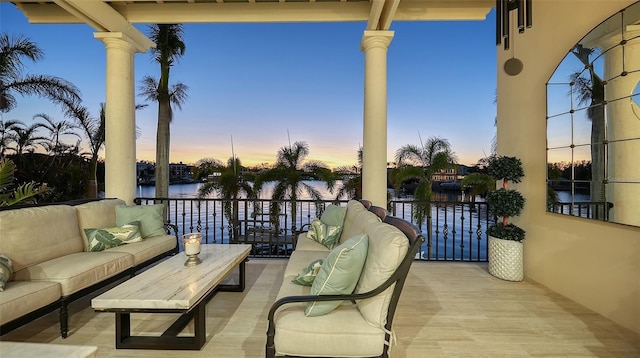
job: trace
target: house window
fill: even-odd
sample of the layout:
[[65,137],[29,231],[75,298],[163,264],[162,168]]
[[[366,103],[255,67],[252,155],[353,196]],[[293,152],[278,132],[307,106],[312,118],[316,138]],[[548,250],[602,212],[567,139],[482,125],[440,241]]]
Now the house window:
[[617,13],[595,28],[570,50],[547,83],[547,181],[549,188],[546,207],[551,212],[631,225],[640,226],[640,125],[640,3],[636,3]]

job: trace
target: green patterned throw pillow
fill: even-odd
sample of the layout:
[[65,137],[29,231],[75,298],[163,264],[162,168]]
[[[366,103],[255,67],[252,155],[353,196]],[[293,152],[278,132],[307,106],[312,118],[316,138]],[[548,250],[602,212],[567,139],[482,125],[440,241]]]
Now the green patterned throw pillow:
[[307,233],[307,238],[308,238],[322,244],[329,249],[333,249],[340,237],[341,227],[339,226],[328,225],[324,223],[319,219],[314,218]]
[[13,272],[11,260],[5,255],[0,253],[0,291],[4,291],[6,284],[9,280]]
[[299,285],[308,286],[312,286],[313,282],[315,279],[325,259],[319,259],[312,262],[306,267],[297,275],[292,279],[292,282]]
[[142,241],[143,239],[140,233],[139,222],[136,221],[117,227],[98,229],[90,228],[84,230],[88,240],[87,251],[92,252],[101,251],[113,247],[119,246],[126,243],[130,243]]

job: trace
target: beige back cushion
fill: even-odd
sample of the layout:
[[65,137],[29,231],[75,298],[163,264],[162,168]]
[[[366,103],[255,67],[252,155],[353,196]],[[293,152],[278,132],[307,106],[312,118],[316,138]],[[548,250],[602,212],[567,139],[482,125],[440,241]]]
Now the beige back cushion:
[[75,206],[80,234],[82,236],[85,249],[87,245],[87,238],[84,229],[89,228],[95,228],[99,229],[116,227],[116,211],[115,207],[119,205],[125,205],[124,201],[120,199],[106,199],[103,200],[91,202]]
[[0,211],[0,251],[12,259],[14,272],[64,255],[84,251],[83,240],[79,232],[75,208],[67,205],[51,205],[47,206]]
[[[367,258],[357,286],[354,293],[364,293],[372,290],[377,287],[389,278],[397,268],[407,253],[409,245],[408,239],[400,230],[393,226],[382,222],[379,222],[368,226],[365,232],[369,235],[369,245]],[[356,302],[357,307],[367,322],[377,327],[382,328],[386,323],[386,317],[394,286],[393,285],[382,293],[369,299],[361,300]]]
[[379,223],[381,222],[378,216],[364,208],[362,204],[356,200],[350,200],[347,205],[347,212],[345,218],[344,224],[339,243],[342,243],[354,236],[365,233],[366,227],[372,224]]

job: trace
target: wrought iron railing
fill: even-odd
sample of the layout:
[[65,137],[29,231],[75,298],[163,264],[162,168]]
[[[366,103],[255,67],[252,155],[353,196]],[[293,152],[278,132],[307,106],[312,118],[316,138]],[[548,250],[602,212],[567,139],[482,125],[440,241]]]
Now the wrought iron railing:
[[[166,217],[169,223],[177,225],[179,235],[191,232],[202,232],[204,243],[248,243],[253,245],[251,255],[261,257],[288,257],[294,247],[297,234],[303,226],[320,216],[325,207],[331,203],[345,205],[347,200],[317,202],[310,200],[297,200],[293,211],[290,202],[265,199],[250,200],[242,199],[229,202],[231,215],[225,215],[223,199],[167,198],[154,198],[142,197],[135,199],[136,204],[148,205],[162,203],[166,205]],[[404,218],[420,227],[426,239],[416,258],[422,260],[461,261],[486,261],[488,241],[486,231],[491,219],[486,203],[439,201],[431,201],[431,215],[422,223],[418,225],[413,219],[412,210],[415,201],[403,200],[392,200],[387,208],[393,216]],[[279,211],[270,210],[270,206],[279,204]]]
[[613,207],[613,203],[609,202],[556,202],[552,204],[551,211],[557,213],[605,221],[609,221],[609,212]]

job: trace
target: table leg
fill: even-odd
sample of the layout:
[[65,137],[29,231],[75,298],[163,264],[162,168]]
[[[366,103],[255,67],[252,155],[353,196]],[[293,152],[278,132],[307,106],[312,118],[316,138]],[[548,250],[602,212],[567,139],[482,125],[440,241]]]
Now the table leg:
[[[200,350],[206,342],[206,302],[201,302],[195,306],[193,310],[180,316],[160,337],[148,336],[135,336],[131,335],[130,312],[116,312],[116,349],[152,349],[175,350]],[[177,336],[192,318],[194,322],[194,336]]]
[[225,284],[218,285],[217,290],[221,292],[243,292],[245,288],[245,262],[249,259],[244,259],[239,265],[239,283],[235,285]]

